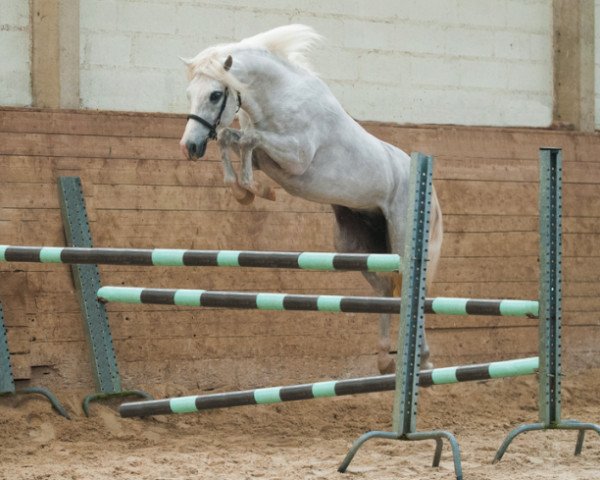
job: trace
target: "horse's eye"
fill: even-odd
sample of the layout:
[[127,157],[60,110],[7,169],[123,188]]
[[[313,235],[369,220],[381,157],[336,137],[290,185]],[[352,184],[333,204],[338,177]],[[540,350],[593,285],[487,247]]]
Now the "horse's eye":
[[210,96],[210,101],[214,103],[221,99],[222,95],[223,97],[223,92],[219,91],[213,91]]

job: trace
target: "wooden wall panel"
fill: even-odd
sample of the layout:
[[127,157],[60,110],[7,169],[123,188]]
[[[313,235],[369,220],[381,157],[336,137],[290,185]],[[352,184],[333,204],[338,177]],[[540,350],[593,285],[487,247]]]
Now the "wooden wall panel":
[[[76,175],[82,178],[95,246],[332,251],[333,219],[329,207],[293,198],[277,187],[277,202],[259,199],[249,207],[238,204],[224,187],[215,145],[209,147],[207,159],[195,163],[180,159],[178,142],[185,120],[183,116],[0,108],[0,244],[64,245],[56,183],[60,175]],[[535,298],[537,294],[538,147],[550,145],[564,148],[565,357],[571,370],[600,364],[600,212],[600,136],[565,131],[444,126],[400,126],[368,123],[364,126],[375,135],[408,151],[417,150],[436,155],[435,182],[442,205],[446,233],[442,259],[431,295],[484,297]],[[211,310],[145,306],[109,305],[109,317],[125,386],[142,386],[156,393],[183,393],[199,389],[245,387],[374,373],[376,363],[377,315]],[[71,388],[92,387],[87,347],[73,284],[67,265],[0,264],[0,299],[3,303],[17,378]],[[153,268],[102,266],[103,284],[303,293],[370,294],[369,287],[360,274],[267,270]],[[434,363],[441,366],[536,354],[537,321],[528,319],[433,316],[427,322]]]

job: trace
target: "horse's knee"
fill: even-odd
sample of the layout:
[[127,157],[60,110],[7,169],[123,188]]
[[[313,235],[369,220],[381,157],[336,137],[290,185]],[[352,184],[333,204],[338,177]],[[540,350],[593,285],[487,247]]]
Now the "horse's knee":
[[217,135],[217,139],[218,143],[221,148],[226,148],[230,147],[233,143],[239,143],[240,139],[242,136],[242,132],[238,130],[230,128],[222,128]]
[[254,149],[258,145],[260,141],[260,137],[258,133],[252,130],[243,132],[243,135],[239,139],[239,144],[241,148],[246,150],[250,150]]

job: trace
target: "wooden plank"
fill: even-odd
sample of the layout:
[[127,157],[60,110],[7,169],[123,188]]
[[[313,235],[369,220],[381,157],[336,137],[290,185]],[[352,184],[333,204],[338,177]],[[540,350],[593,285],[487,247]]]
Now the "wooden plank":
[[567,326],[576,325],[591,326],[600,327],[600,317],[597,311],[593,311],[591,312],[563,312],[563,324]]
[[[220,160],[213,154],[199,162],[193,162],[180,158],[169,160],[159,160],[143,158],[110,158],[68,157],[9,155],[0,155],[0,165],[6,173],[3,177],[3,183],[25,183],[38,182],[42,179],[54,182],[58,175],[77,175],[83,178],[84,183],[109,184],[181,185],[194,186],[208,186],[223,185],[223,171]],[[478,158],[453,158],[443,157],[437,160],[434,176],[435,181],[446,180],[493,181],[504,183],[529,182],[536,184],[539,178],[537,158],[528,160],[496,159],[484,163]],[[564,181],[566,185],[585,183],[600,183],[600,170],[597,163],[565,162]],[[261,182],[275,186],[274,182],[260,172],[256,173]]]
[[[467,282],[463,283],[451,282],[434,282],[428,295],[435,296],[446,296],[480,298],[523,298],[536,299],[538,295],[538,282],[533,280],[529,282],[513,282],[509,281],[503,282],[498,281],[482,282]],[[573,297],[600,296],[600,283],[596,282],[584,282],[571,281],[564,284],[563,293],[564,297]]]
[[150,210],[177,211],[209,210],[216,211],[289,211],[300,213],[309,212],[330,212],[330,206],[307,201],[299,198],[290,196],[279,191],[279,200],[275,202],[258,198],[251,205],[242,205],[237,202],[227,188],[221,187],[215,187],[200,189],[193,187],[156,186],[134,185],[113,186],[109,185],[95,185],[87,189],[89,197],[89,208],[94,209]]
[[[18,155],[2,155],[0,159],[0,166],[6,173],[2,179],[2,183],[34,183],[45,182],[55,184],[57,176],[81,176],[84,186],[90,183],[115,185],[128,184],[193,186],[208,186],[223,185],[223,170],[220,162],[215,159],[192,162],[184,159],[166,160],[115,158],[60,157],[41,156],[37,157]],[[263,183],[266,177],[261,172],[256,173]]]
[[[275,202],[259,199],[249,206],[243,206],[236,202],[228,190],[221,187],[201,189],[189,187],[128,185],[117,186],[102,185],[95,185],[85,191],[90,197],[90,208],[105,209],[113,209],[204,210],[244,211],[251,210],[278,211],[285,210],[302,212],[329,211],[329,206],[310,202],[283,194],[281,200]],[[496,215],[537,215],[537,188],[527,184],[515,184],[495,182],[443,181],[438,183],[438,194],[446,212],[451,214]],[[600,205],[600,186],[592,185],[579,185],[575,188],[566,188],[564,194],[565,212],[582,216],[596,216]],[[16,184],[8,184],[6,193],[0,196],[0,201],[5,201],[11,206],[23,204],[13,201],[13,205],[7,200],[19,190]],[[48,206],[48,201],[41,200],[41,205],[33,202],[32,207]],[[35,188],[35,184],[28,187]]]
[[[479,233],[445,234],[442,246],[442,256],[447,257],[500,257],[523,256],[536,256],[539,251],[539,234],[535,232],[528,233],[522,232],[487,232]],[[600,234],[574,234],[564,233],[563,238],[563,257],[590,256],[600,256]]]
[[[314,331],[323,335],[323,341],[338,336],[340,328],[347,331],[341,336],[377,335],[377,317],[361,314],[341,314],[322,312],[316,315],[312,312],[270,312],[212,309],[183,309],[174,307],[167,309],[131,309],[127,311],[109,311],[109,318],[114,339],[125,340],[133,338],[145,341],[156,337],[175,339],[203,338],[210,339],[235,336],[261,338],[264,334],[279,338],[284,344],[287,338],[314,336]],[[36,321],[31,327],[31,333],[38,342],[57,341],[81,341],[84,337],[80,313],[76,312],[57,315],[52,312],[40,312]]]
[[[527,159],[500,158],[484,159],[479,157],[471,158],[458,158],[443,156],[435,158],[434,180],[460,180],[508,182],[529,182],[535,184],[539,181],[539,160],[538,156]],[[580,162],[566,160],[563,164],[563,182],[566,186],[583,183],[600,183],[600,170],[598,161]]]
[[20,133],[35,133],[118,136],[131,137],[161,137],[171,139],[180,138],[186,121],[185,115],[132,112],[104,112],[80,110],[75,111],[26,109],[1,107],[0,112],[0,131]]
[[437,183],[437,191],[440,202],[444,207],[444,211],[451,214],[488,215],[537,215],[537,186],[533,186],[527,183],[478,182],[455,180],[457,181],[446,180]]
[[17,271],[12,271],[8,272],[0,272],[0,300],[2,304],[5,327],[27,327],[29,324],[29,320],[26,316],[26,311],[32,302],[32,298],[29,293],[26,273]]
[[[269,357],[265,358],[249,358],[240,360],[220,359],[182,359],[171,361],[152,358],[145,360],[128,362],[123,370],[124,382],[128,385],[144,386],[158,398],[175,395],[185,395],[193,392],[242,389],[326,380],[356,376],[364,376],[376,374],[376,358],[372,355],[354,355],[346,358],[336,358],[319,361],[318,359]],[[313,367],[307,372],[307,365]]]
[[[468,259],[462,258],[446,258],[440,264],[436,278],[439,282],[476,282],[477,280],[485,282],[494,281],[537,281],[538,271],[536,257],[518,257],[504,258],[500,265],[492,259],[472,257]],[[564,262],[564,282],[574,281],[593,282],[600,280],[600,274],[597,270],[600,266],[600,258],[593,257],[589,258],[583,257],[567,257]]]
[[[258,201],[250,207],[240,207],[222,185],[222,169],[212,144],[207,161],[192,163],[181,160],[177,145],[183,122],[180,116],[142,115],[83,112],[42,112],[0,109],[0,167],[3,171],[0,216],[4,243],[61,245],[63,241],[54,179],[61,174],[82,176],[96,245],[144,247],[332,250],[333,219],[329,207],[293,199],[279,189],[280,197],[274,204]],[[456,127],[402,127],[370,124],[366,127],[407,150],[418,149],[437,154],[436,182],[445,216],[446,240],[435,294],[450,296],[533,298],[537,295],[537,159],[539,145],[563,145],[565,161],[565,285],[564,290],[565,358],[587,365],[597,363],[599,314],[600,233],[598,136],[545,130]],[[377,338],[377,316],[206,310],[142,306],[110,305],[110,318],[124,380],[136,386],[145,381],[206,384],[214,387],[252,379],[272,384],[320,374],[375,373]],[[13,356],[23,359],[24,376],[51,369],[53,379],[70,387],[90,385],[88,350],[68,266],[3,263],[0,267],[0,296],[13,323],[31,335],[30,354]],[[119,284],[140,282],[153,286],[324,293],[370,294],[370,288],[359,274],[338,275],[274,271],[148,269],[119,267],[103,269],[103,280]],[[537,321],[528,319],[428,316],[426,325],[437,365],[536,354]]]
[[[92,158],[146,158],[170,160],[178,160],[182,158],[178,143],[175,139],[167,143],[163,138],[149,137],[145,138],[131,137],[101,137],[94,135],[75,135],[53,134],[0,132],[0,145],[2,145],[2,153],[6,155],[48,156],[55,157],[72,157],[77,156],[84,152],[87,157]],[[217,151],[215,144],[211,143],[208,148],[210,154],[214,159]]]
[[28,325],[27,327],[13,327],[7,329],[7,338],[9,347],[9,351],[13,354],[26,354],[30,352],[30,344],[31,338]]
[[[263,335],[277,337],[281,343],[296,342],[298,338],[311,338],[311,342],[330,342],[331,338],[356,338],[351,341],[358,342],[362,337],[371,349],[377,345],[378,315],[358,314],[341,314],[301,312],[264,312],[218,309],[206,309],[158,308],[154,309],[133,307],[128,310],[111,309],[109,316],[113,338],[117,340],[133,339],[142,342],[153,338],[172,339],[188,339],[197,338],[210,339],[233,336],[254,337],[257,342],[262,342]],[[40,311],[30,329],[31,338],[38,342],[67,341],[80,341],[85,338],[79,312],[56,313]],[[496,328],[510,336],[513,328],[537,327],[537,320],[514,317],[441,316],[429,315],[426,322],[427,332],[435,330]],[[565,325],[599,325],[598,321],[591,319],[588,312],[569,313],[565,312]],[[397,328],[398,319],[393,318],[393,325]],[[345,330],[341,336],[339,330]]]
[[522,159],[533,158],[537,156],[539,147],[545,145],[556,145],[563,149],[566,158],[573,158],[575,154],[575,136],[572,132],[538,129],[525,129],[443,126],[400,127],[372,122],[364,122],[363,126],[377,137],[396,145],[408,152],[413,151],[420,151],[437,156],[444,155],[489,158],[505,158]]
[[14,381],[25,380],[29,380],[31,377],[31,357],[29,353],[22,353],[18,354],[11,354],[11,364]]
[[[59,175],[77,175],[82,177],[84,183],[113,184],[126,184],[206,186],[223,185],[223,171],[220,160],[216,157],[194,162],[180,158],[169,160],[119,158],[115,157],[107,158],[102,157],[92,158],[86,156],[66,157],[12,155],[1,155],[0,164],[7,172],[2,181],[8,183],[33,183],[43,181],[53,184]],[[260,171],[256,175],[263,181],[269,181]]]
[[[310,202],[281,193],[281,199],[275,202],[258,198],[253,204],[246,206],[239,204],[225,187],[216,187],[201,189],[191,187],[128,185],[121,186],[103,185],[94,185],[85,189],[86,203],[90,209],[154,210],[169,211],[219,210],[226,211],[282,211],[309,212],[330,212],[330,206]],[[0,192],[0,204],[10,208],[48,208],[55,209],[59,206],[57,191],[54,185],[39,183],[24,184],[10,183],[4,186]]]
[[[193,212],[190,216],[185,212],[173,212],[173,216],[159,212],[146,212],[137,215],[131,211],[120,212],[103,210],[98,212],[97,222],[91,225],[96,245],[117,246],[205,249],[243,249],[256,250],[329,251],[333,250],[333,215],[329,212],[317,212],[302,214],[284,211],[278,212],[264,212],[260,211],[223,213],[218,211],[208,212]],[[218,230],[209,227],[218,224]],[[106,228],[106,225],[114,225],[114,228]]]
[[[454,181],[446,180],[437,183],[438,194],[440,202],[448,213],[481,215],[485,214],[504,215],[536,215],[538,210],[537,203],[537,185],[532,185],[525,183],[517,183]],[[577,184],[564,187],[564,210],[566,215],[587,216],[596,216],[600,205],[600,185],[594,184]]]
[[40,208],[44,209],[49,208],[55,209],[59,208],[57,190],[56,186],[43,183],[27,184],[9,184],[2,185],[0,192],[0,206],[11,208]]
[[[202,288],[212,290],[273,291],[303,291],[309,288],[317,292],[322,289],[330,291],[334,289],[342,291],[346,288],[369,290],[368,284],[359,272],[313,272],[293,270],[247,269],[218,269],[218,273],[212,268],[193,269],[160,267],[133,270],[129,268],[123,269],[119,266],[105,266],[101,268],[102,284],[133,285],[145,282],[152,283],[155,288],[167,288],[175,286],[179,288]],[[69,274],[59,275],[52,271],[46,272],[28,272],[28,289],[41,293],[64,292],[73,287]]]
[[[132,216],[138,219],[130,223],[121,220],[120,211],[100,211],[97,220],[91,223],[94,245],[127,248],[156,248],[237,249],[258,250],[331,251],[333,247],[333,216],[329,213],[318,213],[302,215],[289,212],[237,212],[226,217],[220,212],[195,212],[191,215],[161,215],[155,212],[147,216],[145,211]],[[15,245],[48,245],[61,246],[65,243],[63,230],[60,221],[56,223],[50,220],[37,222],[14,222],[7,225],[3,232],[3,241]],[[219,225],[219,231],[215,232],[209,225]],[[7,269],[6,265],[0,263],[0,270]],[[152,223],[155,218],[159,223]]]

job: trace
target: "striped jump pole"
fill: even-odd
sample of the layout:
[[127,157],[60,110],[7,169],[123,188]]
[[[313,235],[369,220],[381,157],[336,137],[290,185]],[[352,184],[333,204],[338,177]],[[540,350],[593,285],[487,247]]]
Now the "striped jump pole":
[[[138,304],[161,304],[194,307],[212,307],[242,309],[313,311],[344,312],[351,313],[391,313],[396,314],[400,313],[401,302],[400,298],[322,295],[297,295],[278,293],[257,293],[213,291],[186,289],[156,289],[133,287],[104,286],[99,289],[97,294],[99,301]],[[520,316],[537,317],[539,305],[537,301],[521,300],[472,299],[439,297],[426,299],[424,312],[432,314],[465,315]]]
[[392,272],[401,270],[401,257],[395,254],[367,254],[312,252],[273,252],[251,251],[215,250],[146,249],[100,248],[18,246],[0,245],[0,262],[23,262],[46,263],[130,265],[141,266],[199,266],[232,267],[282,268],[329,271],[355,271]]
[[[395,374],[387,375],[280,387],[263,388],[252,390],[195,396],[189,396],[166,399],[125,403],[120,406],[119,412],[122,417],[134,417],[167,414],[196,413],[202,410],[233,407],[247,405],[267,404],[311,399],[395,390]],[[518,359],[466,366],[450,367],[422,371],[419,375],[419,386],[424,387],[434,385],[529,375],[535,373],[539,365],[538,357]]]

